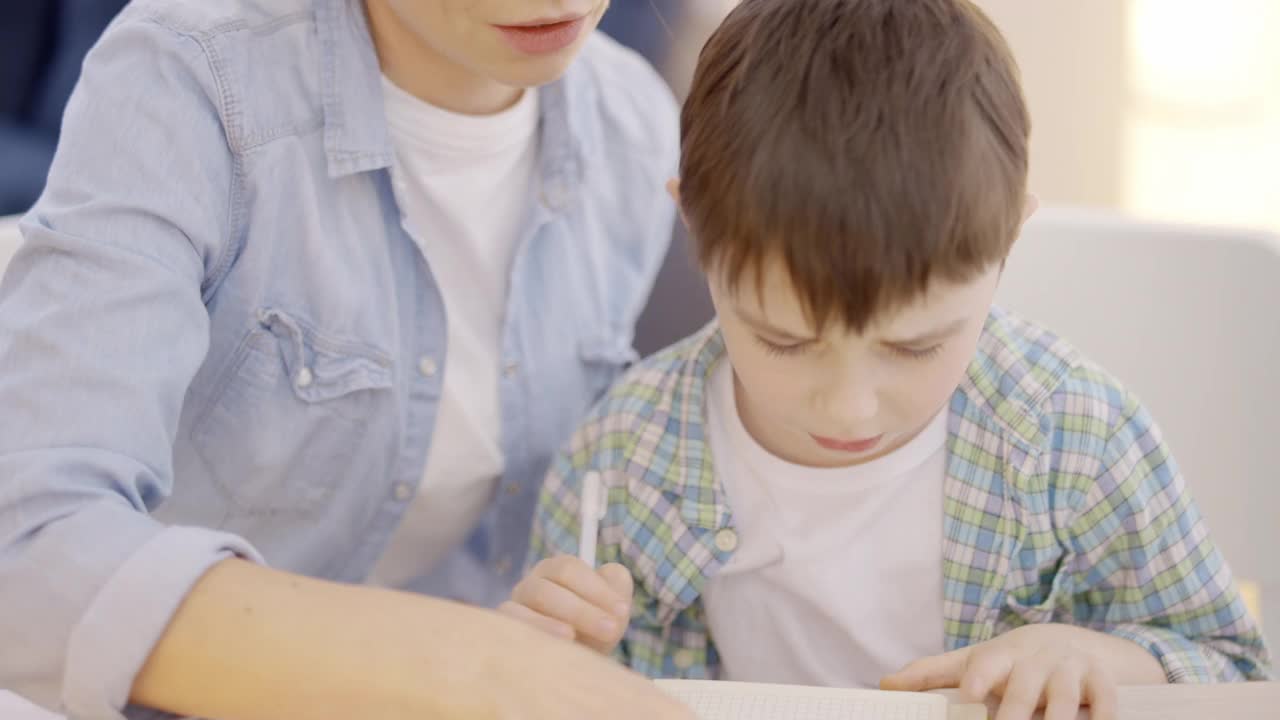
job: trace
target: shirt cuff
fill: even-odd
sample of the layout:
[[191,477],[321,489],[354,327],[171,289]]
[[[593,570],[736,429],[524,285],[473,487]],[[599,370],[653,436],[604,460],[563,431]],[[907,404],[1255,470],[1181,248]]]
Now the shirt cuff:
[[1204,649],[1188,638],[1168,629],[1138,624],[1123,624],[1107,630],[1108,634],[1136,643],[1157,659],[1162,664],[1168,683],[1212,683],[1219,679]]
[[62,696],[64,711],[71,717],[87,720],[126,720],[123,714],[135,679],[189,591],[212,566],[229,557],[237,556],[262,565],[263,559],[247,541],[229,534],[189,527],[169,527],[153,536],[131,555],[102,587],[70,635]]

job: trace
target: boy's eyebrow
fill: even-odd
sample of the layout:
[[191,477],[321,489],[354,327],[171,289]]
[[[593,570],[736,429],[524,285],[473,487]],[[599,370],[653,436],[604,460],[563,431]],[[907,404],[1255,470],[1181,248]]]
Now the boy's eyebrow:
[[915,336],[893,340],[885,340],[886,344],[898,346],[918,346],[936,342],[946,338],[957,332],[968,322],[968,318],[959,318],[941,327]]
[[735,304],[734,309],[736,314],[745,322],[757,331],[781,339],[799,342],[810,342],[817,338],[810,336],[795,335],[795,333],[774,326],[741,307]]

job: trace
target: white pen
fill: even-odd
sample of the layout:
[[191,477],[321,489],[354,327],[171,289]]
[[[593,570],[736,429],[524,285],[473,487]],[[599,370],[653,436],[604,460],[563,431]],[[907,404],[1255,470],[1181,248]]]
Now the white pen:
[[579,540],[579,559],[593,567],[596,563],[597,540],[600,523],[603,519],[606,511],[607,499],[602,486],[600,475],[594,471],[584,474],[581,501],[581,520]]

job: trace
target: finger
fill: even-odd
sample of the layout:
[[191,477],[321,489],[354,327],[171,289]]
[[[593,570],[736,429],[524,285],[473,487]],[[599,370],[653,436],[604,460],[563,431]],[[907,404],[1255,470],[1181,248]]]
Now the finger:
[[[603,575],[597,572],[594,567],[573,556],[562,556],[549,561],[542,575],[546,577],[610,615],[625,617],[629,616],[631,594],[620,595]],[[627,572],[629,588],[630,576]],[[620,610],[625,603],[626,609]]]
[[963,695],[974,702],[985,703],[990,695],[998,689],[1003,689],[1013,668],[1013,661],[1010,655],[1001,651],[976,649],[968,661],[959,687]]
[[[576,593],[546,577],[531,576],[519,584],[513,593],[513,600],[537,613],[567,623],[572,626],[580,640],[590,638],[602,641],[615,641],[621,634],[624,625],[619,619],[595,606]],[[597,577],[599,583],[604,581]]]
[[1033,659],[1015,662],[1002,695],[998,712],[995,720],[1030,720],[1041,703],[1050,670],[1049,665]]
[[1090,707],[1090,720],[1116,720],[1118,713],[1117,688],[1110,676],[1103,672],[1094,669],[1085,676],[1084,685],[1084,696]]
[[536,612],[523,605],[510,601],[506,601],[497,608],[499,612],[549,634],[564,639],[571,640],[575,639],[575,631],[571,625]]
[[583,645],[598,653],[606,656],[611,654],[621,641],[625,634],[626,626],[624,625],[617,635],[607,639],[602,639],[590,637],[580,637],[579,642]]
[[924,658],[911,663],[897,672],[882,679],[880,683],[881,689],[900,691],[923,691],[944,688],[956,688],[963,674],[967,659],[971,651],[968,647],[947,653]]
[[1061,667],[1052,674],[1047,682],[1045,694],[1046,708],[1044,720],[1076,720],[1082,699],[1083,674],[1079,668],[1073,665],[1067,665]]
[[597,572],[611,588],[616,596],[625,600],[619,601],[614,609],[615,614],[624,619],[630,619],[631,601],[634,591],[634,583],[630,571],[625,567],[616,563],[610,563],[601,567]]

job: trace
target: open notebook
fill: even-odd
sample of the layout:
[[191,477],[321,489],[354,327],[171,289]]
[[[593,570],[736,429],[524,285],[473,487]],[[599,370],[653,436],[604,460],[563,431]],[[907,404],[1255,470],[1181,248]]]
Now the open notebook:
[[987,720],[986,706],[981,705],[951,705],[944,696],[928,694],[714,681],[658,680],[658,684],[663,690],[689,705],[701,720]]

